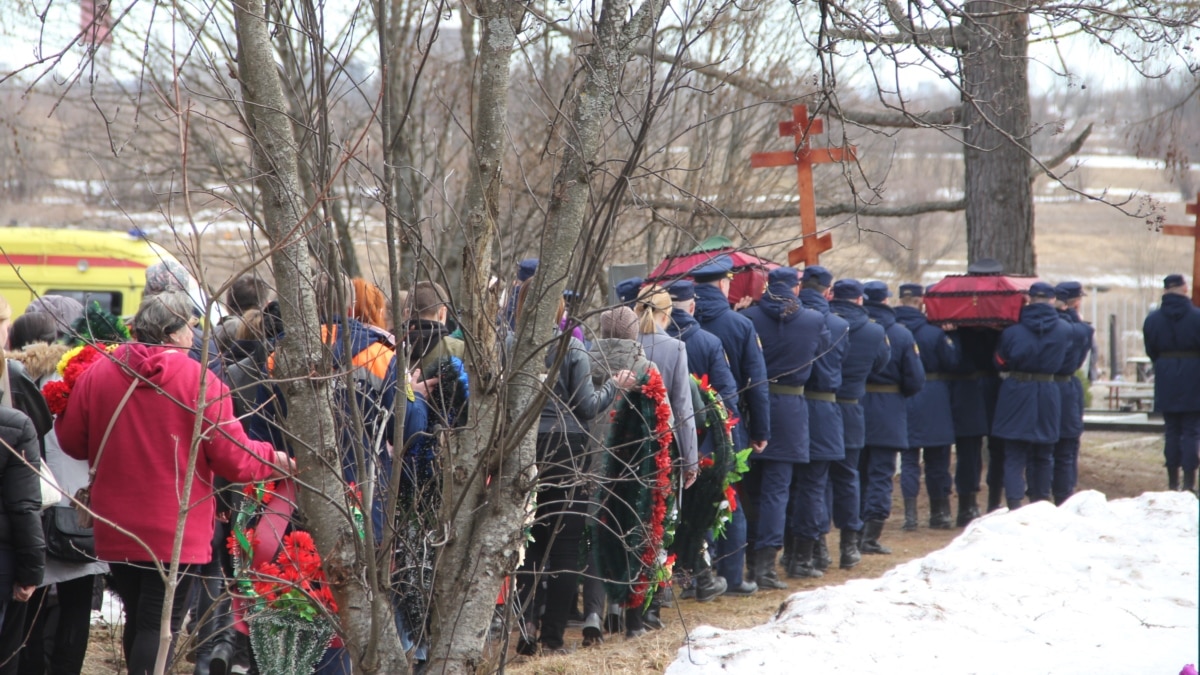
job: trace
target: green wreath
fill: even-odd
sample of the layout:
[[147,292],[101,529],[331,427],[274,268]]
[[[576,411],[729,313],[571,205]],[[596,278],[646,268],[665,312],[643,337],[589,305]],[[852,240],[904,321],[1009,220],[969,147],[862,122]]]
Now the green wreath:
[[647,605],[660,584],[670,579],[673,560],[665,554],[674,537],[675,499],[672,480],[675,446],[670,424],[671,412],[662,378],[656,369],[639,380],[640,387],[627,393],[617,406],[607,444],[608,450],[598,514],[592,530],[592,545],[597,553],[598,569],[610,598],[626,607]]

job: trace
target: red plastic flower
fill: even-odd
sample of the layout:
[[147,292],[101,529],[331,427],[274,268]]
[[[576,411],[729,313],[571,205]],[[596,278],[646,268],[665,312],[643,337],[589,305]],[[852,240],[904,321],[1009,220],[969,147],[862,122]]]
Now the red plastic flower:
[[725,490],[725,498],[729,503],[731,512],[737,510],[738,506],[736,492],[732,486],[727,486]]
[[50,412],[55,415],[60,415],[66,410],[71,387],[61,380],[55,380],[46,383],[42,389],[42,393],[47,403]]

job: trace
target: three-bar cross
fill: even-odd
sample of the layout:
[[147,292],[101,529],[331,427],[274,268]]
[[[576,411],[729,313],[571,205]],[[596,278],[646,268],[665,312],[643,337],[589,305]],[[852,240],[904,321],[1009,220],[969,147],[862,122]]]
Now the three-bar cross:
[[833,248],[830,234],[817,235],[817,228],[812,164],[838,162],[856,159],[856,149],[852,146],[846,149],[838,148],[810,148],[809,136],[823,133],[823,121],[818,118],[809,118],[806,105],[794,105],[792,120],[780,122],[779,127],[780,136],[794,138],[795,150],[789,151],[754,153],[751,157],[751,168],[796,165],[802,240],[801,246],[789,251],[788,255],[789,265],[795,265],[802,262],[807,266],[818,264],[820,253]]
[[1192,276],[1190,280],[1192,291],[1192,301],[1195,306],[1200,307],[1200,263],[1200,193],[1198,193],[1196,203],[1186,204],[1186,213],[1195,216],[1196,225],[1163,225],[1162,232],[1167,235],[1188,236],[1193,238],[1193,263]]

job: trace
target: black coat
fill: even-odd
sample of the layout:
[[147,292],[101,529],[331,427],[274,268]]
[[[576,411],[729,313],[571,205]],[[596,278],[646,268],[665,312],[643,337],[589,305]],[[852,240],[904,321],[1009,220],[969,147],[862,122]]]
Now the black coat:
[[33,467],[41,467],[40,450],[34,426],[26,415],[10,407],[0,407],[0,485],[0,548],[11,550],[15,556],[15,584],[21,586],[39,586],[42,582],[45,559],[45,549],[41,517],[41,496],[39,479]]
[[1200,308],[1194,307],[1186,296],[1175,294],[1164,294],[1160,307],[1146,318],[1143,329],[1146,352],[1154,364],[1155,410],[1161,412],[1200,412]]
[[976,437],[990,434],[1000,383],[999,373],[994,358],[1001,331],[988,328],[964,327],[951,332],[951,337],[960,353],[959,368],[951,386],[953,418],[956,437]]

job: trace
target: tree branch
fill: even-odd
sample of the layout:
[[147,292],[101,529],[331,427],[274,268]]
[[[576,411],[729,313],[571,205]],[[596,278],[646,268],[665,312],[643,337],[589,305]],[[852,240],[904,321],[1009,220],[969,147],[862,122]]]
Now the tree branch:
[[[965,210],[965,198],[956,200],[920,202],[898,206],[870,204],[848,203],[833,204],[817,207],[816,212],[819,217],[829,217],[850,214],[872,217],[906,217],[933,212],[951,212]],[[663,210],[671,210],[699,215],[719,215],[731,220],[760,220],[796,216],[798,212],[795,205],[772,209],[758,210],[728,209],[699,200],[644,199],[637,202],[639,206]]]
[[1087,127],[1070,143],[1057,154],[1050,158],[1036,163],[1031,169],[1030,181],[1034,179],[1039,175],[1043,173],[1052,178],[1058,179],[1051,171],[1079,152],[1093,130],[1093,124],[1089,123]]
[[864,126],[900,128],[918,128],[942,126],[951,126],[961,124],[963,109],[961,105],[957,105],[940,110],[921,113],[912,113],[902,109],[883,111],[848,111],[841,113],[842,120],[847,123]]

